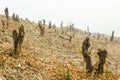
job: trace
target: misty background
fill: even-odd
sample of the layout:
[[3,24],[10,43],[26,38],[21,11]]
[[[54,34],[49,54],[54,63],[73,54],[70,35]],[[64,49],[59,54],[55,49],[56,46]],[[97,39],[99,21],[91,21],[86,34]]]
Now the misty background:
[[77,28],[84,30],[86,30],[89,25],[90,32],[94,33],[94,32],[98,33],[97,32],[104,34],[111,35],[111,34],[114,29],[115,33],[115,36],[120,37],[120,0],[0,0],[0,14],[4,14],[4,10],[6,6],[7,8],[8,6],[10,15],[11,15],[14,13],[18,14],[21,18],[27,18],[32,21],[38,22],[38,20],[40,20],[45,19],[47,23],[51,20],[52,22],[52,24],[57,24],[55,25],[60,26],[61,21],[65,22],[62,24],[65,26],[70,24],[70,22],[74,23]]

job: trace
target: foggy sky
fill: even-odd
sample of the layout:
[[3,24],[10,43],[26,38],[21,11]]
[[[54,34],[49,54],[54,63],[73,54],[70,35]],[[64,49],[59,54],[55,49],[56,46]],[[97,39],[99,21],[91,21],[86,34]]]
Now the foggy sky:
[[48,21],[51,20],[54,25],[54,23],[57,24],[59,27],[60,22],[62,21],[65,23],[62,25],[66,25],[70,23],[71,22],[75,23],[75,27],[85,30],[86,30],[89,25],[89,27],[91,32],[99,32],[105,34],[111,35],[111,34],[114,29],[115,33],[115,36],[120,36],[120,0],[0,0],[0,14],[4,14],[4,8],[7,6],[9,8],[10,14],[11,15],[14,13],[18,14],[19,16],[23,18],[27,18],[31,20],[32,21],[34,20],[35,22],[39,21],[37,20],[46,19],[48,24]]

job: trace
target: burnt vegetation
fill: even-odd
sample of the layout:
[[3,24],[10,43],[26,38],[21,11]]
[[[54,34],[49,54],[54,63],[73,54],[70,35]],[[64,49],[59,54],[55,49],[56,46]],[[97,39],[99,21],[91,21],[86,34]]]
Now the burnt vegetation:
[[110,40],[112,42],[114,38],[114,31],[112,31],[112,34]]
[[40,30],[40,35],[43,36],[44,36],[45,28],[45,20],[43,20],[43,25],[41,21],[40,23],[39,21],[38,26]]
[[[83,41],[82,48],[82,52],[84,60],[86,64],[86,70],[87,74],[90,73],[92,73],[94,68],[94,66],[90,63],[92,63],[91,60],[90,52],[88,50],[90,46],[89,37],[85,37],[87,38]],[[95,64],[98,64],[96,70],[95,68],[94,74],[98,75],[103,73],[104,71],[103,72],[103,67],[105,63],[107,55],[107,51],[105,50],[98,49],[97,55],[99,56],[99,62]]]
[[[60,24],[60,28],[56,27],[56,24],[52,25],[51,20],[47,25],[45,19],[42,20],[37,23],[33,22],[32,24],[29,19],[23,20],[21,20],[17,14],[13,13],[12,17],[9,16],[9,12],[8,8],[5,8],[4,13],[5,11],[5,19],[1,19],[1,27],[4,31],[7,28],[6,33],[0,32],[0,40],[2,36],[4,38],[7,34],[7,40],[9,40],[9,38],[12,38],[12,41],[7,42],[3,45],[11,44],[11,42],[13,46],[9,49],[7,49],[3,52],[2,51],[0,52],[4,53],[12,48],[12,54],[10,54],[10,58],[15,56],[15,59],[19,62],[21,62],[19,60],[23,61],[23,63],[19,63],[19,65],[17,62],[17,67],[15,64],[15,69],[21,69],[18,71],[19,73],[23,71],[23,68],[27,70],[23,73],[29,75],[29,71],[27,74],[26,72],[29,70],[33,70],[34,74],[32,72],[32,76],[33,75],[37,73],[44,75],[46,73],[48,74],[51,79],[51,75],[56,79],[52,79],[54,80],[75,80],[73,79],[80,80],[96,80],[99,78],[102,80],[108,80],[110,79],[106,78],[110,76],[111,80],[113,79],[113,74],[105,73],[104,67],[105,65],[107,56],[109,51],[106,50],[108,49],[102,49],[98,48],[98,45],[102,44],[102,46],[107,45],[107,43],[111,42],[111,44],[115,41],[114,32],[113,30],[112,34],[108,41],[107,39],[104,35],[98,34],[93,36],[93,34],[89,32],[89,28],[88,26],[86,31],[81,31],[78,29],[74,28],[74,23],[70,23],[69,25],[65,26],[63,26],[63,20]],[[82,67],[80,65],[84,65],[82,62],[71,60],[74,58],[80,59],[84,60],[85,66],[85,71],[84,68],[80,69],[77,67]],[[98,60],[96,62],[95,60],[95,65],[93,64],[92,59],[94,57]],[[78,50],[81,49],[82,57],[78,55]],[[1,53],[0,56],[1,60],[5,59],[6,59],[2,53],[2,59],[1,57]],[[92,49],[98,50],[94,53],[95,57],[93,54],[91,50],[94,50]],[[23,51],[22,57],[22,59],[20,55],[22,52],[23,47],[25,51],[24,53]],[[52,58],[47,59],[49,54]],[[1,61],[1,62],[7,64],[7,60],[3,62]],[[58,57],[60,61],[61,59],[61,62],[57,62]],[[75,65],[75,61],[77,64],[79,63],[81,64],[79,65]],[[36,36],[40,34],[41,38]],[[13,63],[10,63],[10,66],[11,64],[13,69]],[[43,69],[46,72],[41,73]],[[27,33],[27,37],[25,36],[25,32]],[[0,41],[1,45],[2,44],[4,42]],[[45,60],[40,58],[42,58],[45,57]],[[37,79],[36,77],[32,80]],[[24,25],[19,25],[23,23]],[[62,62],[61,58],[62,60],[63,58],[63,64]],[[104,40],[105,41],[107,42],[105,44]],[[1,63],[0,62],[0,67],[1,67]],[[56,65],[54,67],[53,63],[54,64]],[[99,76],[103,76],[102,78]],[[94,38],[91,40],[89,39]],[[85,40],[82,39],[85,38]],[[94,40],[95,38],[96,42]],[[23,59],[25,59],[25,60],[21,60]],[[118,68],[117,65],[116,68]],[[109,71],[108,68],[107,71]],[[94,44],[97,43],[99,44]],[[8,58],[9,56],[6,57]],[[51,69],[53,68],[54,70]],[[14,75],[13,78],[15,77]],[[58,76],[60,77],[55,77]],[[10,79],[13,80],[15,79]]]
[[88,51],[88,49],[90,46],[89,37],[85,37],[87,38],[83,41],[82,48],[82,52],[84,59],[84,60],[86,63],[86,71],[87,73],[91,73],[93,70],[93,68],[91,62],[91,58],[89,54],[91,53]]
[[13,21],[19,22],[19,16],[17,14],[13,13],[12,17]]
[[7,21],[9,20],[9,11],[7,6],[5,9],[6,10],[4,10]]
[[21,51],[22,44],[24,39],[25,34],[24,30],[24,26],[22,24],[19,29],[19,32],[16,31],[18,30],[13,30],[12,34],[13,34],[14,48],[14,53],[15,55],[19,55]]

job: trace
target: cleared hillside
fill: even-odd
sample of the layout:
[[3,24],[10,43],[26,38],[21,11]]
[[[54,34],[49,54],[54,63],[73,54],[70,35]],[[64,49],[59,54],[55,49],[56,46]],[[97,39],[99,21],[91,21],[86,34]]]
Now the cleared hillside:
[[[98,77],[87,77],[85,70],[85,63],[83,57],[81,53],[81,49],[83,41],[86,37],[87,36],[83,31],[75,32],[75,36],[73,37],[71,42],[68,40],[70,35],[73,35],[74,31],[69,31],[65,33],[61,34],[61,28],[56,28],[56,33],[54,28],[48,29],[48,27],[46,24],[45,28],[45,32],[44,36],[40,36],[40,30],[38,26],[38,24],[30,22],[29,20],[22,20],[21,18],[20,22],[14,22],[11,18],[10,20],[8,29],[5,29],[5,32],[3,32],[2,25],[1,21],[0,24],[0,72],[1,79],[6,80],[65,80],[65,77],[67,73],[69,73],[70,79],[73,80],[83,80],[90,79],[88,80],[98,79]],[[91,47],[90,47],[92,59],[92,64],[95,64],[98,60],[98,58],[96,54],[98,50],[98,48],[101,49],[106,49],[108,52],[107,60],[105,66],[105,71],[107,72],[102,75],[101,80],[106,79],[112,80],[117,79],[120,75],[120,62],[119,58],[120,58],[119,52],[120,46],[120,39],[116,38],[115,38],[113,42],[109,42],[110,38],[109,36],[102,35],[101,34],[100,39],[97,39],[98,34],[91,34],[90,39],[90,41]],[[25,29],[25,36],[24,41],[22,47],[22,51],[17,59],[9,55],[13,53],[13,41],[12,32],[15,28],[17,31],[21,24],[23,24]],[[5,17],[2,15],[0,15],[0,19],[4,19],[5,21]],[[63,30],[66,31],[66,29]],[[61,38],[64,37],[66,38]]]

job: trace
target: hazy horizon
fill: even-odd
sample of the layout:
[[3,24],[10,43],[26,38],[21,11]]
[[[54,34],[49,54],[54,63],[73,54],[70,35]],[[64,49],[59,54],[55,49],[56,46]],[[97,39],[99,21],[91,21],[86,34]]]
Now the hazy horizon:
[[14,13],[18,14],[21,18],[27,18],[33,21],[37,22],[38,20],[45,19],[47,22],[48,23],[50,19],[54,25],[55,23],[58,27],[59,26],[61,21],[65,22],[62,24],[65,25],[66,25],[70,23],[71,22],[75,24],[75,27],[79,28],[83,30],[86,30],[89,25],[90,31],[91,32],[98,32],[104,34],[111,35],[111,34],[114,29],[115,33],[115,36],[120,37],[120,4],[119,6],[120,2],[119,0],[30,0],[14,0],[16,1],[10,0],[0,0],[0,14],[4,14],[4,10],[6,6],[7,7],[9,8],[10,15],[12,15]]

